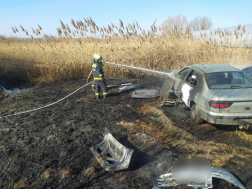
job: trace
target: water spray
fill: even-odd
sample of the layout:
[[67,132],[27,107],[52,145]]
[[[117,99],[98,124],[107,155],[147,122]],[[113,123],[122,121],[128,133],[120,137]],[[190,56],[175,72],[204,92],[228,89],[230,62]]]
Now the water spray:
[[173,73],[169,73],[155,70],[143,68],[139,67],[126,65],[117,63],[105,62],[104,63],[112,65],[124,67],[133,69],[137,69],[138,70],[150,72],[160,74],[166,75],[170,75]]

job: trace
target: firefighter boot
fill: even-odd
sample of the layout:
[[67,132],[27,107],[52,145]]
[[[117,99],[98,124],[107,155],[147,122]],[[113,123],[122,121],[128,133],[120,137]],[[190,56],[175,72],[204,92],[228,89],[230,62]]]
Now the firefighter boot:
[[103,95],[104,100],[107,96],[107,92],[104,92]]
[[100,99],[100,94],[99,93],[95,93],[96,99]]

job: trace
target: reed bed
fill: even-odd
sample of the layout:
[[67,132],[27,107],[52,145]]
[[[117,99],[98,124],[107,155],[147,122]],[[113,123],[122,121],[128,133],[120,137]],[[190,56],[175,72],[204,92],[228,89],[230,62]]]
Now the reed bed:
[[[20,25],[20,30],[16,27],[12,27],[12,31],[18,38],[0,38],[0,69],[1,77],[6,76],[24,81],[37,82],[51,82],[64,79],[77,78],[86,78],[91,70],[90,65],[94,53],[98,53],[103,56],[103,60],[111,62],[133,65],[141,67],[164,71],[169,71],[172,69],[179,69],[186,66],[194,64],[216,63],[223,64],[227,64],[240,67],[252,63],[252,53],[251,49],[243,48],[230,48],[217,45],[211,40],[200,40],[193,37],[189,31],[178,30],[168,30],[155,26],[155,21],[148,32],[144,30],[135,22],[126,26],[120,19],[118,26],[112,23],[105,27],[98,27],[91,18],[85,18],[78,21],[71,20],[71,26],[60,21],[60,25],[57,29],[58,37],[44,34],[41,26],[34,28],[29,32]],[[106,77],[127,77],[138,76],[142,74],[141,72],[107,65],[104,67]],[[19,38],[20,32],[24,32],[27,38],[23,39]]]

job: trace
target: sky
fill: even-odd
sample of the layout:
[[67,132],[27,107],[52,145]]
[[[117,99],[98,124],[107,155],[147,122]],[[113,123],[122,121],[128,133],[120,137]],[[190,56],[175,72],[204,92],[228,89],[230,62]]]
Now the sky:
[[[19,29],[21,24],[30,34],[31,32],[31,28],[38,28],[38,23],[42,28],[44,33],[48,34],[57,35],[56,28],[60,26],[59,20],[61,20],[66,24],[71,25],[71,19],[80,20],[91,17],[98,26],[106,26],[111,23],[119,26],[119,18],[123,21],[124,25],[137,21],[142,28],[149,29],[153,23],[157,18],[156,25],[160,26],[164,20],[171,16],[184,15],[189,21],[198,16],[203,17],[205,16],[211,18],[213,23],[213,29],[218,27],[222,28],[227,27],[248,24],[252,24],[252,0],[244,0],[240,1],[236,0],[157,0],[0,0],[0,35],[7,36],[15,36],[11,28],[15,26]],[[20,33],[21,37],[26,35]]]

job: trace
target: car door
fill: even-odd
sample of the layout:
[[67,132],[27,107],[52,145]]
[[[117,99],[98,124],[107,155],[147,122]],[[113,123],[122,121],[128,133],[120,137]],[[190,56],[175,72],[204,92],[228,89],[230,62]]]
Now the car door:
[[188,75],[191,70],[191,68],[186,68],[182,70],[175,75],[174,91],[177,96],[180,97],[181,97],[181,90],[182,86],[185,82],[185,79],[187,75]]
[[195,70],[191,70],[189,74],[186,76],[185,81],[182,85],[181,88],[181,98],[186,105],[186,106],[190,107],[190,102],[192,101],[196,101],[194,100],[197,90],[200,81],[199,79],[199,75]]

